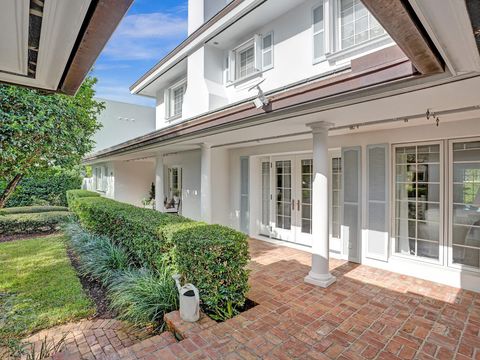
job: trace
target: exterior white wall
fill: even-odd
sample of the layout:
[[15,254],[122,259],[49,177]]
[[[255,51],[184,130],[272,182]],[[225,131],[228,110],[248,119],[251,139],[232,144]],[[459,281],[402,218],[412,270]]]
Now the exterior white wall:
[[[439,127],[434,126],[430,121],[427,125],[415,126],[407,126],[378,131],[364,132],[353,131],[347,135],[333,136],[328,137],[328,145],[330,152],[345,147],[360,146],[362,150],[362,205],[362,253],[361,262],[368,265],[457,287],[480,291],[480,272],[461,270],[447,266],[448,237],[444,238],[443,246],[444,252],[443,264],[434,264],[420,260],[401,257],[392,253],[390,249],[387,262],[373,259],[366,256],[366,231],[368,227],[366,222],[367,206],[367,174],[366,161],[367,145],[378,144],[387,144],[391,145],[401,143],[476,137],[480,136],[479,118],[466,120],[441,123]],[[240,199],[240,156],[250,156],[250,236],[260,238],[258,230],[259,226],[258,222],[260,201],[260,187],[259,156],[263,155],[299,153],[312,151],[312,141],[308,140],[261,145],[229,150],[230,194],[230,201],[229,220],[223,224],[239,229]],[[391,218],[389,215],[390,242],[392,242],[392,229]],[[343,254],[330,253],[334,257],[346,258]],[[389,185],[391,193],[393,179],[390,179]],[[308,251],[309,247],[300,247]]]
[[230,159],[228,149],[220,148],[213,148],[211,155],[212,191],[212,222],[219,224],[229,224],[230,220],[229,214],[231,209],[230,202],[230,172],[228,171]]
[[[200,150],[196,151],[191,151],[173,154],[166,154],[163,159],[165,168],[177,166],[182,168],[182,199],[181,212],[183,216],[196,220],[201,220],[200,203],[200,190],[201,184],[200,182],[201,170],[200,166],[201,162],[201,157]],[[167,174],[166,168],[164,173]]]
[[104,149],[128,140],[145,134],[155,130],[155,109],[151,107],[137,105],[102,99],[97,99],[105,103],[105,108],[98,117],[98,121],[104,126],[94,134],[95,145],[94,152]]
[[[267,23],[255,28],[246,27],[230,35],[238,39],[227,46],[222,44],[216,45],[209,43],[188,56],[188,69],[184,75],[187,79],[187,88],[184,98],[182,117],[173,121],[175,123],[256,96],[256,90],[249,91],[250,88],[261,80],[265,80],[260,87],[265,92],[277,90],[283,87],[337,71],[348,68],[352,59],[394,45],[393,41],[386,35],[380,37],[351,48],[334,52],[328,53],[322,61],[314,62],[313,55],[313,44],[312,11],[320,2],[316,0],[306,0],[298,6]],[[226,70],[228,52],[257,34],[264,35],[273,31],[273,68],[259,73],[245,80],[231,83],[227,81]],[[165,88],[157,90],[157,128],[168,126],[171,123],[165,120],[164,94]],[[196,18],[204,16],[204,1],[190,0],[189,5],[189,22],[204,23]],[[220,0],[205,1],[213,9],[219,9],[225,5],[225,1]],[[325,14],[327,24],[336,17],[336,10],[331,8],[329,15]],[[328,0],[333,4],[337,0]]]
[[115,184],[114,199],[123,202],[142,207],[142,200],[149,197],[149,193],[151,188],[151,184],[155,182],[155,163],[152,161],[131,161],[127,162],[123,161],[114,161],[115,177]]
[[192,34],[192,33],[212,17],[219,11],[227,4],[232,0],[188,0],[188,35]]

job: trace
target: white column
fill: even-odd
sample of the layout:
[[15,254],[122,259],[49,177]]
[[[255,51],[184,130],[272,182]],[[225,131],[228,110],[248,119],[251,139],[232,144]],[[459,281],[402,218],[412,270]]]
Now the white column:
[[202,221],[208,223],[212,223],[212,195],[211,190],[212,186],[211,155],[211,145],[203,143],[205,144],[201,144],[201,217]]
[[306,124],[312,129],[313,141],[313,172],[312,195],[312,235],[313,239],[312,248],[312,263],[311,270],[304,280],[308,283],[323,287],[327,287],[336,281],[336,278],[329,273],[329,233],[328,172],[329,168],[328,163],[328,146],[327,142],[328,134],[328,129],[334,125],[330,123],[321,121],[316,123]]
[[156,210],[162,212],[164,211],[164,183],[165,179],[164,168],[163,154],[156,156],[155,180],[155,200]]

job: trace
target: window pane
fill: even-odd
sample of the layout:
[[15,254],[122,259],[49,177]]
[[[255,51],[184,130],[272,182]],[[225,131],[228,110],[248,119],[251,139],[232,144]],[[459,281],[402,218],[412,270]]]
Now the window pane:
[[478,268],[480,267],[480,250],[476,249],[467,248],[459,246],[453,246],[453,263],[458,264],[465,265],[473,267]]
[[324,29],[324,21],[323,6],[319,6],[313,10],[313,17],[314,33],[316,33]]
[[360,0],[341,0],[340,9],[340,18],[341,43],[343,49],[366,41],[372,39],[385,33],[383,29],[376,19],[371,15]]
[[314,35],[314,58],[317,59],[321,57],[325,54],[324,41],[324,32],[320,32],[320,33]]
[[399,147],[395,149],[395,156],[396,162],[395,166],[396,196],[395,214],[396,220],[395,230],[396,246],[396,252],[421,257],[439,259],[439,244],[441,231],[440,226],[441,213],[440,202],[440,164],[431,163],[439,160],[440,145],[434,145]]

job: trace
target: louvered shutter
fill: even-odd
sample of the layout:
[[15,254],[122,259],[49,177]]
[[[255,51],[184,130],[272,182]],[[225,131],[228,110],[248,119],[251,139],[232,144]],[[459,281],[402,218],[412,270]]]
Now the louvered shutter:
[[361,262],[361,249],[360,245],[361,237],[361,147],[353,147],[351,148],[342,148],[342,159],[344,172],[343,181],[343,216],[342,223],[344,238],[344,254],[348,255],[348,261]]
[[366,239],[367,243],[365,247],[367,257],[380,260],[387,261],[388,257],[388,221],[389,217],[388,190],[388,145],[384,144],[378,145],[369,145],[367,148],[367,215],[367,235]]

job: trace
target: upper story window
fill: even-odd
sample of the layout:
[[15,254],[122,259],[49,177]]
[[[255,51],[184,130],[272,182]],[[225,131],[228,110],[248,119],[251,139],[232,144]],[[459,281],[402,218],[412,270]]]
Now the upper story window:
[[363,44],[367,44],[372,40],[387,35],[385,31],[374,17],[370,13],[360,0],[324,0],[312,10],[313,62],[318,62],[328,57],[329,59],[335,57],[335,53],[342,54],[341,50],[361,48]]
[[271,32],[264,35],[256,35],[251,39],[229,52],[226,65],[227,75],[227,82],[233,82],[243,80],[267,70],[273,68],[274,48],[273,33]]
[[173,119],[178,118],[182,116],[182,111],[184,96],[186,89],[186,82],[187,81],[183,80],[178,83],[167,89],[165,97],[166,113],[166,119]]
[[375,18],[373,17],[360,0],[340,0],[340,30],[341,48],[344,49],[361,43],[384,34],[384,30]]
[[236,62],[237,66],[236,73],[236,78],[241,79],[246,77],[256,72],[257,70],[255,66],[255,44],[253,40],[245,45],[236,51]]

